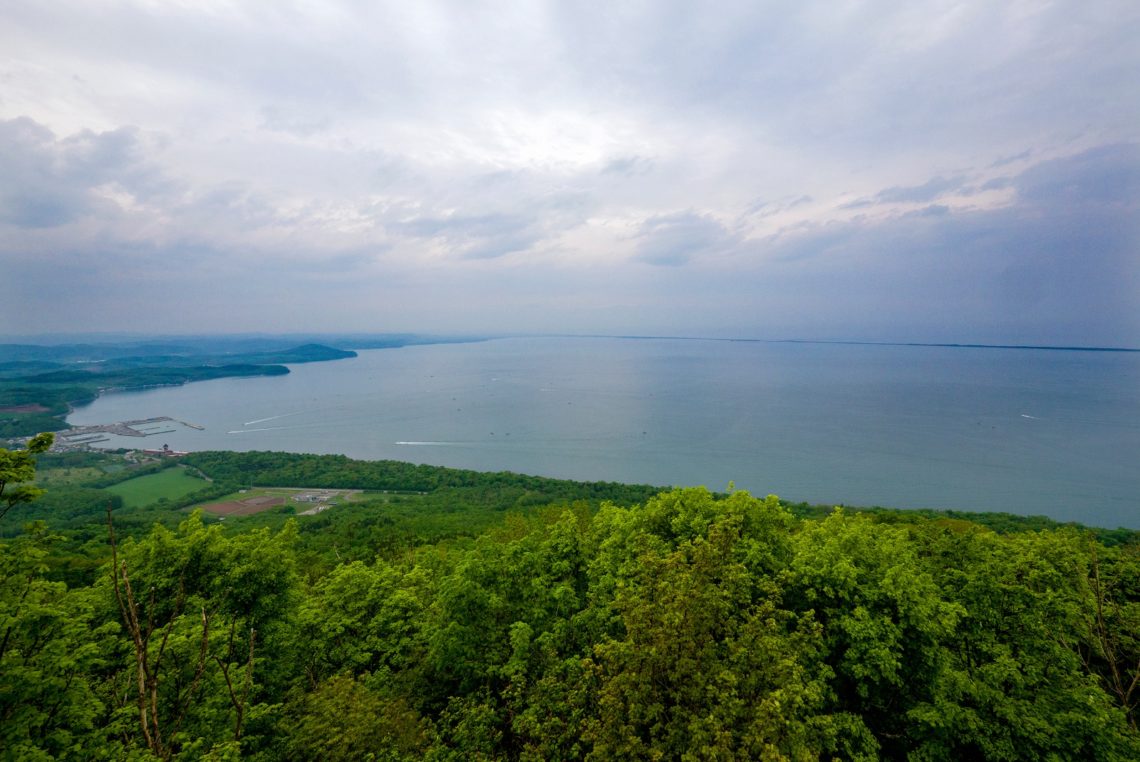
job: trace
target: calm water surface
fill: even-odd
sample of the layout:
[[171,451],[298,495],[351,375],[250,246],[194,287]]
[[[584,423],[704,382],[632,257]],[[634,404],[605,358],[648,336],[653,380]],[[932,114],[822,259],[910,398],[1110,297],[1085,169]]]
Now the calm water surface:
[[202,382],[174,388],[107,394],[67,419],[77,425],[166,416],[204,426],[204,431],[185,429],[144,440],[118,437],[104,446],[170,446],[175,449],[281,450],[393,459],[481,470],[502,470],[575,479],[725,487],[731,479],[741,489],[811,502],[1037,513],[1096,525],[1140,527],[1140,354],[1122,353],[678,340],[542,338],[362,351],[356,359],[294,366],[288,376]]

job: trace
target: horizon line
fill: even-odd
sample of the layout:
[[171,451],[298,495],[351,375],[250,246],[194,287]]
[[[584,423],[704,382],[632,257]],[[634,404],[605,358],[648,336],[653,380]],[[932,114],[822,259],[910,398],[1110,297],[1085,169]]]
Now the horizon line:
[[302,332],[188,333],[184,334],[164,333],[106,332],[52,332],[28,335],[11,334],[0,336],[0,345],[41,341],[54,337],[57,341],[61,338],[100,337],[113,341],[116,336],[127,341],[143,339],[272,338],[363,338],[367,337],[464,338],[475,340],[485,340],[499,338],[598,338],[644,340],[709,341],[761,343],[814,344],[988,349],[1040,350],[1049,351],[1140,353],[1140,348],[1131,347],[964,342],[904,341],[840,339],[819,339],[691,336],[643,334],[575,333],[497,333],[493,332],[465,334],[452,333],[382,332],[354,331]]
[[[773,339],[751,338],[621,334],[528,334],[536,337],[597,338],[609,338],[639,340],[655,340],[712,341],[762,343],[823,344],[887,346],[957,348],[1035,350],[1140,353],[1140,348],[1097,346],[977,343],[965,342],[879,341],[875,340],[813,339]],[[517,334],[521,337],[527,334]]]

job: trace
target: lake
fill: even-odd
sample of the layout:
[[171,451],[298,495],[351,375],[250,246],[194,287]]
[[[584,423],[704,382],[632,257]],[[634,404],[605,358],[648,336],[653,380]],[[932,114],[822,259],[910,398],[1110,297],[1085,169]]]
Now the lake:
[[78,425],[167,416],[199,425],[144,439],[115,437],[103,446],[153,447],[341,453],[361,459],[391,459],[480,470],[504,470],[564,478],[724,488],[731,482],[758,495],[774,493],[790,500],[837,504],[945,508],[1044,515],[1102,526],[1140,528],[1140,357],[1138,353],[664,339],[574,338],[514,338],[464,344],[444,344],[361,351],[355,359],[292,366],[288,376],[215,380],[176,387],[106,394],[67,418]]

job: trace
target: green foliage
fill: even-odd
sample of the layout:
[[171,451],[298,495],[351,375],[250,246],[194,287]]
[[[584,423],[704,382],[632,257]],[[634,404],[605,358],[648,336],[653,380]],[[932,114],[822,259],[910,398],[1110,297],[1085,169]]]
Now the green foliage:
[[768,575],[788,559],[785,535],[790,519],[773,498],[760,503],[739,492],[719,504],[703,489],[666,494],[650,502],[642,515],[617,518],[632,525],[630,534],[622,533],[616,569],[605,556],[597,575],[615,574],[613,608],[621,625],[594,647],[586,666],[596,679],[599,710],[586,724],[585,739],[593,743],[592,758],[675,758],[704,759],[743,758],[755,759],[816,758],[823,752],[829,718],[820,715],[828,673],[817,666],[820,631],[810,615],[799,618],[781,608],[779,594]]
[[60,486],[53,488],[38,496],[36,500],[23,507],[18,511],[0,521],[0,536],[14,536],[22,533],[24,523],[31,521],[45,521],[55,529],[89,529],[94,522],[100,536],[105,536],[105,531],[101,524],[108,506],[116,509],[122,506],[122,498],[105,491],[88,487]]
[[13,451],[0,447],[0,520],[16,505],[30,502],[44,492],[33,485],[36,463],[34,456],[49,450],[54,440],[53,434],[41,433],[31,438],[24,449]]
[[69,427],[56,415],[38,412],[26,413],[0,413],[0,439],[20,437],[25,436],[38,432],[63,430]]
[[99,450],[74,450],[60,453],[45,452],[37,458],[37,465],[41,470],[46,469],[84,468],[86,467],[103,469],[113,464],[119,465],[122,461],[114,454]]
[[114,510],[114,559],[105,524],[107,490],[67,486],[22,509],[25,516],[47,515],[60,535],[34,524],[0,546],[0,749],[20,759],[256,759],[493,760],[1140,759],[1137,713],[1140,693],[1140,544],[1107,545],[1088,532],[1056,527],[1002,534],[963,518],[836,510],[816,518],[802,519],[776,499],[685,489],[631,499],[643,488],[555,481],[319,456],[201,453],[188,460],[216,480],[209,488],[229,491],[237,483],[386,489],[309,518],[270,513],[207,524],[203,515],[125,507]]
[[1090,548],[1079,534],[1069,531],[1017,535],[1004,540],[985,533],[969,533],[943,539],[957,563],[943,567],[943,589],[965,607],[971,615],[959,623],[958,638],[949,642],[947,661],[929,705],[915,709],[913,719],[958,755],[1029,759],[1054,757],[1092,759],[1134,759],[1140,751],[1135,734],[1120,734],[1122,707],[1096,685],[1096,676],[1081,664],[1081,656],[1092,644],[1084,624],[1098,606],[1089,588]]
[[294,759],[325,760],[331,762],[370,759],[382,762],[422,759],[426,747],[425,724],[403,699],[382,697],[349,675],[341,675],[323,682],[313,691],[299,695],[287,713],[293,726],[288,745],[289,756]]
[[11,543],[0,545],[0,676],[0,748],[12,759],[97,758],[103,742],[96,728],[105,708],[98,694],[104,651],[115,628],[95,622],[95,600],[91,589],[68,591],[64,584],[43,579],[53,538],[38,524],[32,530]]
[[484,501],[493,502],[504,508],[526,505],[544,505],[558,500],[589,499],[629,503],[647,500],[660,490],[655,487],[602,482],[578,482],[521,475],[507,472],[488,473],[390,461],[361,461],[338,455],[313,455],[277,452],[257,452],[237,453],[215,451],[193,453],[183,458],[183,462],[197,467],[216,480],[245,485],[378,490],[412,492],[429,492],[447,489],[464,489],[466,500],[479,499],[475,490],[482,490]]
[[[156,756],[165,757],[242,742],[247,718],[268,712],[272,707],[262,700],[260,685],[273,685],[279,692],[284,685],[276,671],[279,659],[291,656],[295,643],[290,622],[297,603],[297,583],[293,568],[292,546],[297,535],[291,524],[275,536],[264,530],[226,538],[219,526],[205,527],[195,513],[173,532],[159,526],[139,542],[128,540],[115,552],[109,579],[99,586],[107,609],[116,611],[130,642],[120,662],[123,694],[133,694],[137,707],[137,722],[125,733]],[[246,734],[245,743],[265,742]]]

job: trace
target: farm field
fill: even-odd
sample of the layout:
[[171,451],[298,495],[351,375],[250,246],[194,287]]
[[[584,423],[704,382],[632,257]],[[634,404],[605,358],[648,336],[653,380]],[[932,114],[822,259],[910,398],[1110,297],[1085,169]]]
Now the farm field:
[[240,499],[211,503],[201,506],[202,510],[215,515],[225,516],[240,515],[249,515],[262,512],[283,505],[287,498],[279,496],[261,495],[259,496],[245,496]]
[[182,467],[166,469],[158,473],[138,477],[107,487],[107,491],[122,496],[125,507],[131,508],[149,505],[163,498],[174,499],[203,488],[207,483],[200,478],[193,477]]

